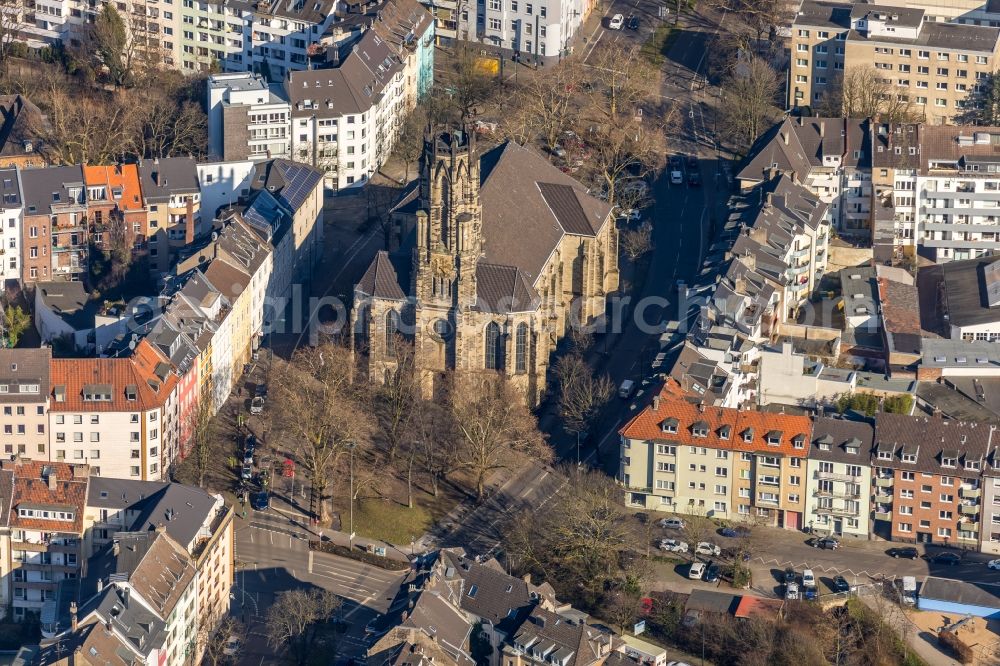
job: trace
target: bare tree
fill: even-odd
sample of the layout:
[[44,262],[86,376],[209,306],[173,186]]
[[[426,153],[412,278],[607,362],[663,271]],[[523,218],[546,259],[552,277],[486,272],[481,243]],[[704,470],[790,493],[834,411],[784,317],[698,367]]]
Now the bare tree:
[[632,116],[647,103],[658,89],[661,73],[642,54],[638,46],[626,40],[613,41],[608,40],[603,42],[595,49],[593,70],[588,78],[594,82],[591,93],[591,107],[595,117],[613,121]]
[[324,523],[329,519],[326,503],[331,478],[352,446],[363,446],[371,442],[371,416],[366,412],[353,384],[353,361],[348,350],[332,343],[313,348],[300,348],[289,363],[279,366],[275,374],[276,402],[284,407],[275,416],[299,465],[304,468],[310,484],[309,513]]
[[885,78],[872,66],[857,66],[846,70],[840,81],[840,95],[843,106],[842,110],[844,117],[855,118],[873,118],[892,123],[907,122],[915,119],[915,114],[908,98],[895,92],[890,79]]
[[413,461],[426,476],[430,485],[433,497],[438,497],[440,482],[459,466],[459,457],[458,442],[451,410],[436,402],[422,402],[414,417],[414,439],[410,444],[414,453]]
[[557,67],[541,70],[521,86],[515,98],[513,108],[504,114],[501,124],[504,133],[518,139],[521,132],[530,139],[539,138],[544,146],[551,151],[555,149],[563,132],[572,128],[579,113],[578,96],[587,77],[580,62],[575,59],[567,59]]
[[442,77],[453,106],[458,114],[461,121],[472,120],[477,114],[477,107],[491,99],[499,90],[499,83],[496,76],[487,69],[475,48],[463,42],[452,53]]
[[233,617],[227,616],[219,622],[217,618],[207,615],[202,615],[199,630],[199,641],[204,649],[202,663],[206,666],[216,666],[230,662],[238,662],[247,634],[245,626]]
[[213,456],[213,446],[215,431],[212,419],[213,411],[211,391],[203,388],[198,395],[196,403],[188,414],[185,428],[188,439],[187,443],[190,447],[190,453],[194,455],[195,467],[197,471],[199,487],[204,487],[205,478]]
[[722,104],[719,110],[722,126],[733,142],[742,149],[747,149],[760,134],[771,124],[777,113],[775,104],[780,84],[776,73],[767,62],[757,56],[749,56],[743,63],[728,74],[722,81]]
[[384,377],[384,382],[372,385],[372,403],[381,436],[385,444],[385,456],[388,463],[393,463],[398,449],[411,431],[411,424],[418,408],[419,390],[414,374],[414,357],[412,345],[402,336],[397,334],[394,345],[393,364],[385,362],[381,373]]
[[653,249],[652,232],[652,225],[647,221],[635,228],[624,231],[621,235],[620,245],[623,251],[633,262]]
[[451,396],[455,427],[459,437],[458,462],[461,467],[469,471],[475,480],[476,498],[483,498],[488,475],[496,471],[510,469],[523,457],[544,461],[551,459],[551,453],[537,427],[534,417],[525,405],[523,396],[500,374],[492,372],[458,374],[455,378],[456,385]]
[[423,152],[424,144],[424,134],[428,121],[428,109],[426,104],[420,103],[407,115],[403,122],[400,133],[395,145],[395,155],[404,162],[405,172],[404,180],[409,182],[410,167],[419,160]]
[[[665,153],[665,135],[662,126],[638,117],[629,117],[615,121],[588,125],[581,133],[590,150],[590,156],[585,165],[595,185],[608,194],[608,203],[617,204],[616,197],[620,182],[629,175],[637,173],[644,174],[654,170],[661,164]],[[672,107],[667,110],[668,120],[674,113]]]
[[309,590],[296,589],[279,593],[274,603],[268,608],[266,618],[267,643],[274,648],[287,648],[291,659],[295,664],[302,665],[306,664],[311,654],[320,649],[324,636],[323,628],[330,622],[333,614],[342,606],[340,598],[331,591],[314,588]]
[[554,371],[559,387],[559,413],[567,428],[577,433],[583,433],[589,431],[600,411],[612,395],[614,387],[613,382],[607,374],[597,375],[581,355],[573,353],[562,356],[556,362]]

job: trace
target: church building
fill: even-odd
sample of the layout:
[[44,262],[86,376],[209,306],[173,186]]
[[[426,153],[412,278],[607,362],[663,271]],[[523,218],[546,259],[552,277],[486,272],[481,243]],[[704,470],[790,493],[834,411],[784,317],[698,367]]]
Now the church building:
[[535,405],[543,393],[551,352],[572,327],[585,325],[604,315],[606,295],[618,289],[618,236],[610,204],[588,194],[586,188],[534,151],[509,141],[478,155],[474,134],[458,130],[428,133],[425,138],[419,178],[392,211],[391,251],[379,252],[355,287],[351,321],[353,346],[373,381],[381,381],[394,369],[403,344],[413,344],[413,363],[426,394],[431,396],[449,371],[495,371],[503,373],[525,393],[527,404]]

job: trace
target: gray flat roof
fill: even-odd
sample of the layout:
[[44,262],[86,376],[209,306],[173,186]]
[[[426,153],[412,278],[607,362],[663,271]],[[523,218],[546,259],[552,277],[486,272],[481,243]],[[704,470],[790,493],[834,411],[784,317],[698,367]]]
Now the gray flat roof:
[[923,340],[921,366],[929,368],[973,368],[980,369],[985,372],[1000,369],[1000,345],[994,342],[978,341],[968,341],[945,339],[927,339]]
[[920,592],[920,598],[951,602],[966,605],[971,605],[992,608],[1000,610],[1000,585],[984,583],[971,583],[950,579],[928,576],[923,582]]

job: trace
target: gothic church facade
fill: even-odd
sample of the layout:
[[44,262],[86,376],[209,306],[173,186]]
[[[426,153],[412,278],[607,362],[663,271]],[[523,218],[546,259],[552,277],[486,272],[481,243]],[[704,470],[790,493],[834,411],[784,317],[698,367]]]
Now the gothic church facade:
[[378,253],[355,288],[351,320],[353,344],[372,380],[379,381],[395,369],[404,344],[412,344],[413,364],[426,394],[431,396],[450,371],[495,371],[503,373],[523,391],[527,402],[534,406],[542,395],[552,351],[571,326],[587,324],[604,315],[606,295],[618,289],[618,238],[611,206],[587,193],[586,188],[530,149],[510,141],[478,155],[474,135],[461,131],[427,133],[418,180],[392,211],[393,229],[390,250]]

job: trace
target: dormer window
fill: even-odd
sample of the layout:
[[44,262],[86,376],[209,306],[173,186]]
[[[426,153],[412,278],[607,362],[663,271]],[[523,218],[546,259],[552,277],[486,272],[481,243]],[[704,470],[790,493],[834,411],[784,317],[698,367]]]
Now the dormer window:
[[916,459],[917,457],[915,453],[902,453],[901,458],[902,462],[907,463],[916,463]]
[[942,466],[949,467],[955,467],[957,462],[955,458],[949,457],[942,457],[941,462]]
[[769,431],[766,436],[766,441],[769,446],[779,446],[781,443],[783,433],[779,431]]
[[964,464],[965,470],[981,470],[981,464],[979,460],[972,460],[966,459]]
[[792,441],[794,449],[804,449],[804,436],[800,434],[794,437]]
[[881,460],[885,460],[887,461],[892,459],[892,450],[887,450],[881,449],[877,451],[877,459]]
[[692,436],[696,437],[703,438],[708,436],[708,424],[703,421],[695,422],[691,427]]
[[744,430],[742,436],[743,434],[743,441],[746,443],[752,443],[754,438],[754,433],[752,428],[747,428],[749,429]]
[[723,425],[718,432],[719,438],[723,440],[729,440],[731,433],[731,426],[727,425]]
[[674,418],[668,418],[661,424],[661,428],[664,433],[668,433],[673,434],[677,433],[678,424],[678,420]]
[[818,448],[823,451],[827,451],[831,450],[831,446],[830,444],[826,442],[820,441],[817,445]]

